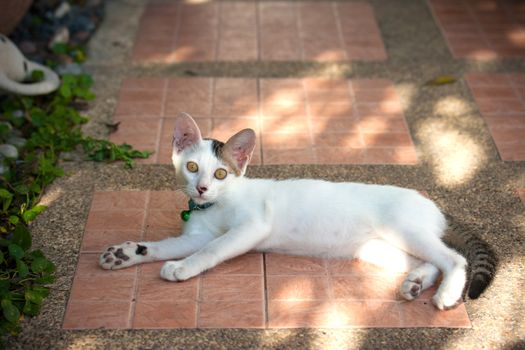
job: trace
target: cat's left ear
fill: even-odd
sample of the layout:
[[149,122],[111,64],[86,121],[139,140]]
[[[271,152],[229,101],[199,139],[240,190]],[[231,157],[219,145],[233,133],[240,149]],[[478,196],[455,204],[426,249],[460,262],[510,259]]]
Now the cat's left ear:
[[231,137],[224,146],[222,155],[227,160],[235,167],[234,171],[239,175],[243,174],[252,156],[255,146],[256,133],[251,129],[244,129]]

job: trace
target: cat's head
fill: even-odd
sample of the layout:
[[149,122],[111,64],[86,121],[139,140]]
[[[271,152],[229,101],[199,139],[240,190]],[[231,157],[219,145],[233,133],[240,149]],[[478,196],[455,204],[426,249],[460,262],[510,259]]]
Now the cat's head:
[[232,182],[238,177],[242,177],[251,158],[255,145],[255,132],[250,129],[244,129],[232,136],[226,143],[211,139],[203,139],[199,128],[193,118],[187,114],[183,113],[176,118],[173,139],[173,147],[172,160],[176,173],[177,185],[191,198],[198,204],[216,201]]

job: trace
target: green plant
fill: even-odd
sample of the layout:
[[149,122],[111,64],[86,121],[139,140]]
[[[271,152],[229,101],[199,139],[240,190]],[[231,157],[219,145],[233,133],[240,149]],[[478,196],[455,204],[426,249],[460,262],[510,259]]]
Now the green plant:
[[[152,153],[134,150],[130,145],[116,145],[108,141],[87,137],[82,134],[81,126],[88,121],[74,107],[80,101],[94,99],[91,89],[93,81],[89,75],[64,75],[59,91],[44,97],[27,97],[11,96],[0,100],[0,306],[0,336],[7,333],[17,334],[20,328],[19,321],[25,316],[33,316],[39,313],[42,302],[49,294],[48,284],[54,283],[54,266],[41,251],[31,249],[32,236],[28,226],[46,207],[38,204],[45,187],[58,177],[63,176],[64,172],[58,162],[60,153],[83,149],[88,160],[99,161],[110,161],[123,160],[128,168],[133,166],[133,158],[146,158]],[[37,80],[41,75],[36,73],[32,75]]]

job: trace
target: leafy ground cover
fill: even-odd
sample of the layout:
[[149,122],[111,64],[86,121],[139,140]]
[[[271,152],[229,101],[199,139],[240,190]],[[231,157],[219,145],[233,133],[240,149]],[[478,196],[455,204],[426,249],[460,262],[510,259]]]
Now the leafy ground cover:
[[[117,145],[102,139],[97,139],[83,135],[81,126],[89,120],[78,112],[78,107],[95,98],[91,90],[93,82],[89,75],[75,75],[67,74],[62,77],[62,84],[56,92],[47,96],[35,97],[5,96],[0,99],[0,292],[0,334],[17,334],[20,330],[20,320],[27,316],[33,316],[39,313],[43,300],[49,295],[49,285],[54,282],[54,264],[46,258],[41,250],[32,250],[30,224],[46,207],[38,204],[45,188],[57,178],[64,175],[64,171],[60,166],[61,155],[66,152],[83,151],[87,160],[102,162],[123,161],[126,167],[132,168],[135,158],[147,158],[152,152],[135,150],[127,144]],[[36,81],[41,78],[41,72],[34,72],[33,77]]]

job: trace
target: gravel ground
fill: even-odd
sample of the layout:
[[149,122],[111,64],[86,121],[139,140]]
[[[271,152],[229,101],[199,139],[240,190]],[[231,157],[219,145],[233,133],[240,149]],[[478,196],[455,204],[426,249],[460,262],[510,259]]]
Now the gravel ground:
[[140,349],[211,348],[369,349],[517,349],[525,346],[525,209],[516,192],[516,188],[525,188],[525,162],[502,162],[465,82],[461,80],[454,84],[437,87],[423,86],[426,81],[440,74],[462,76],[467,72],[510,72],[525,71],[525,60],[498,60],[486,63],[453,60],[433,19],[425,1],[389,0],[371,0],[391,59],[384,63],[347,63],[329,64],[292,62],[280,63],[222,63],[137,66],[129,62],[134,35],[145,0],[115,0],[107,3],[107,18],[90,44],[91,54],[87,67],[96,80],[95,91],[98,96],[88,113],[93,120],[84,130],[91,136],[106,137],[107,133],[104,123],[111,120],[120,83],[124,76],[144,76],[185,75],[189,71],[202,76],[284,77],[295,76],[360,77],[379,77],[393,80],[404,104],[405,114],[421,160],[417,166],[298,165],[250,167],[247,176],[280,178],[301,177],[321,178],[337,181],[356,181],[372,183],[385,183],[426,190],[457,225],[476,232],[493,247],[501,263],[492,285],[480,299],[465,303],[473,325],[471,329],[369,329],[347,330],[318,329],[278,330],[242,330],[238,329],[210,330],[102,330],[68,331],[60,329],[75,268],[84,227],[94,190],[157,190],[174,188],[173,170],[168,165],[142,165],[126,171],[121,164],[64,163],[68,175],[56,181],[49,189],[43,200],[50,208],[33,223],[34,243],[56,262],[58,280],[39,317],[25,321],[20,337],[7,339],[9,349]]

